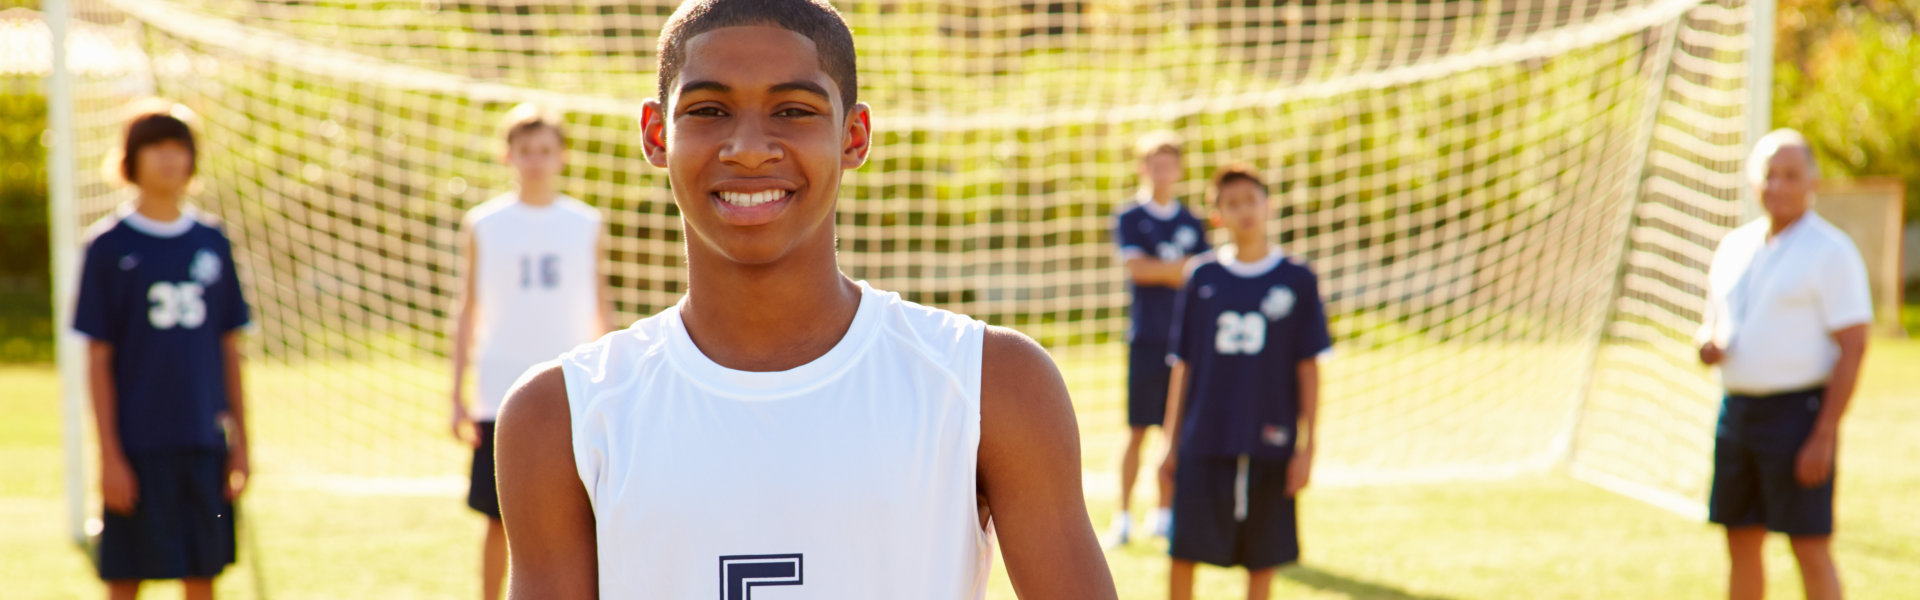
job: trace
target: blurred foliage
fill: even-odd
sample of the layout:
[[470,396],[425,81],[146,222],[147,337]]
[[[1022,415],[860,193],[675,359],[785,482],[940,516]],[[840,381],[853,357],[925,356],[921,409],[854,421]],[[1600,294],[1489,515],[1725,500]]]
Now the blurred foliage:
[[1798,128],[1810,139],[1828,179],[1870,176],[1895,176],[1907,182],[1906,220],[1920,220],[1920,38],[1914,35],[1920,23],[1920,0],[1780,0],[1778,14],[1773,118],[1775,126]]
[[47,220],[45,154],[41,136],[45,125],[45,101],[37,79],[10,76],[0,78],[0,362],[50,360],[52,344]]

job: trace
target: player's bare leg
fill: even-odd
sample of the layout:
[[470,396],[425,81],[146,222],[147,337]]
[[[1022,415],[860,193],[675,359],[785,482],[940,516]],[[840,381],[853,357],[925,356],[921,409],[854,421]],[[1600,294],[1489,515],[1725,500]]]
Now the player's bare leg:
[[187,600],[210,600],[214,599],[213,582],[212,578],[187,578],[182,580],[183,588],[183,597]]
[[502,520],[489,518],[484,537],[482,568],[482,600],[497,600],[501,598],[502,586],[506,575],[507,559],[506,539]]
[[133,600],[137,598],[141,580],[112,580],[106,582],[109,600]]
[[1196,562],[1172,558],[1169,576],[1169,600],[1191,600],[1193,591],[1196,566]]
[[1790,544],[1800,570],[1807,600],[1840,600],[1843,596],[1836,565],[1831,554],[1831,536],[1824,535],[1790,536]]
[[1272,581],[1277,570],[1276,566],[1259,570],[1249,570],[1248,579],[1247,596],[1248,600],[1266,600],[1270,597]]
[[1764,594],[1765,580],[1762,550],[1767,532],[1764,526],[1727,527],[1729,565],[1728,596],[1730,600],[1761,600]]
[[[1138,478],[1138,473],[1141,465],[1140,456],[1149,427],[1135,426],[1130,429],[1128,442],[1122,456],[1119,498],[1119,507],[1109,531],[1107,543],[1111,545],[1125,544],[1130,536],[1131,495]],[[1167,491],[1163,486],[1161,495],[1166,496]]]

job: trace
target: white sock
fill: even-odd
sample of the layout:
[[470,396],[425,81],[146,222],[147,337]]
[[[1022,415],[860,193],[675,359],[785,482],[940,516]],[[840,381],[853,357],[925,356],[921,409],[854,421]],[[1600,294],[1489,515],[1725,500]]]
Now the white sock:
[[1157,508],[1149,514],[1150,531],[1154,535],[1165,536],[1169,530],[1172,521],[1171,510],[1168,508]]

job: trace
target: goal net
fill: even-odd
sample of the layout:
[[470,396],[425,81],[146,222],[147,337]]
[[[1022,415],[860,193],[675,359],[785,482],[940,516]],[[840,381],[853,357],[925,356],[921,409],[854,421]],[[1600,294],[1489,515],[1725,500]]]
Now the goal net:
[[[1379,483],[1495,477],[1564,465],[1583,478],[1690,515],[1702,513],[1715,393],[1690,344],[1712,245],[1741,215],[1739,165],[1747,141],[1748,8],[1743,0],[1335,1],[931,0],[842,2],[859,44],[863,100],[875,106],[873,160],[846,177],[838,219],[840,261],[850,274],[919,301],[1024,330],[1056,353],[1089,427],[1121,420],[1127,299],[1112,237],[1112,218],[1138,184],[1130,149],[1138,135],[1169,128],[1187,140],[1183,194],[1197,202],[1207,174],[1226,162],[1250,162],[1273,183],[1273,229],[1287,252],[1309,258],[1322,279],[1338,353],[1326,366],[1320,473],[1326,481]],[[193,109],[201,139],[198,203],[225,220],[259,327],[247,340],[256,460],[264,481],[335,493],[464,489],[465,452],[446,434],[457,226],[463,211],[510,188],[494,127],[508,107],[534,101],[567,115],[573,155],[563,189],[604,211],[612,234],[613,292],[623,321],[669,307],[686,289],[681,225],[662,171],[646,165],[638,143],[638,102],[654,94],[655,35],[675,5],[669,0],[76,0],[76,28],[129,64],[77,74],[81,225],[127,199],[92,168],[113,147],[121,101],[154,92]]]

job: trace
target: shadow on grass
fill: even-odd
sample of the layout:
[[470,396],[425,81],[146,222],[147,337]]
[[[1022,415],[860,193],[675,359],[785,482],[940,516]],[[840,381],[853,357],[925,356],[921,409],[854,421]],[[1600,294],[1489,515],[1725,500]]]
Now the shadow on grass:
[[1317,589],[1343,594],[1350,598],[1366,600],[1453,600],[1449,597],[1419,594],[1377,583],[1352,578],[1341,574],[1325,571],[1312,566],[1296,564],[1282,569],[1278,572],[1278,576]]

